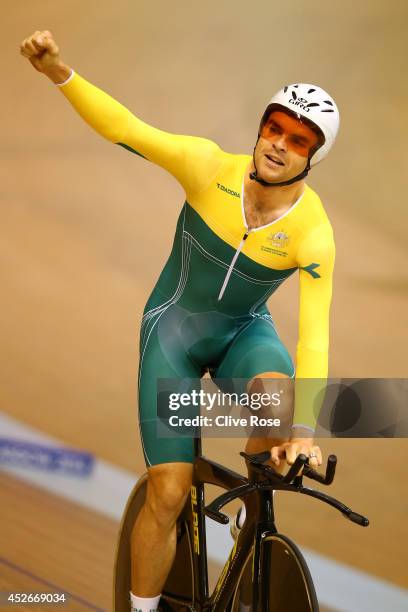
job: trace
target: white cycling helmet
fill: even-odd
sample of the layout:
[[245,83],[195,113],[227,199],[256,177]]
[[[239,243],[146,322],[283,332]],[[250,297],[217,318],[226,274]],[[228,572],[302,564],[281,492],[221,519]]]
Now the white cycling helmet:
[[249,174],[250,178],[267,187],[277,187],[291,184],[306,177],[311,167],[321,161],[327,154],[333,145],[338,131],[340,121],[339,112],[336,104],[326,91],[316,85],[303,83],[299,83],[286,86],[276,93],[270,101],[261,120],[258,132],[258,141],[261,134],[262,129],[274,108],[288,113],[303,122],[316,132],[318,136],[318,144],[310,151],[305,169],[298,175],[288,180],[275,183],[269,183],[258,176],[255,160],[255,146],[253,155],[254,171]]
[[322,160],[327,154],[334,143],[339,127],[340,120],[338,108],[332,97],[324,90],[316,85],[303,83],[298,83],[285,86],[273,96],[269,103],[261,122],[260,131],[264,121],[269,115],[271,111],[271,105],[278,105],[287,109],[298,116],[299,120],[303,117],[317,127],[322,133],[324,137],[324,142],[313,154],[310,159],[310,165],[313,166]]

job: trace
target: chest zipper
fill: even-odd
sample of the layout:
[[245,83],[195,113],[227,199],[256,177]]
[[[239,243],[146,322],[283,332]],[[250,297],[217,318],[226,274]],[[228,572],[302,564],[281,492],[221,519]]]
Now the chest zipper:
[[245,233],[238,247],[230,264],[218,297],[219,302],[222,298],[228,283],[230,277],[237,259],[249,234],[252,230],[248,229]]

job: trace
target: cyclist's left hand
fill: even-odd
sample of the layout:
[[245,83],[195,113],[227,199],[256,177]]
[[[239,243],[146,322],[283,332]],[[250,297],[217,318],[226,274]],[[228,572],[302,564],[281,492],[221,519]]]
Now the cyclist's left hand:
[[[279,446],[276,446],[271,449],[271,457],[273,464],[277,467],[281,466],[281,460],[286,460],[288,465],[293,465],[298,455],[302,453],[309,457],[309,467],[316,468],[322,464],[322,454],[319,446],[315,445],[313,439],[309,438],[293,438]],[[310,457],[311,454],[316,456]]]

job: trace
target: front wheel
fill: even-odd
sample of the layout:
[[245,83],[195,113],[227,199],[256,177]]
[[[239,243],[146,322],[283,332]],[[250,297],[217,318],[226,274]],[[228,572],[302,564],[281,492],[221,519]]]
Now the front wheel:
[[[312,578],[304,557],[299,549],[288,537],[281,534],[272,534],[265,537],[263,545],[263,575],[261,579],[261,587],[264,603],[262,612],[311,612],[319,612],[319,606]],[[230,608],[231,612],[254,612],[252,604],[252,585],[254,580],[253,555],[251,552],[240,575]]]
[[144,474],[138,481],[131,493],[124,511],[119,531],[115,560],[114,571],[113,598],[113,612],[129,612],[130,608],[129,600],[131,587],[131,551],[130,547],[131,535],[135,521],[146,499],[147,481],[147,474]]

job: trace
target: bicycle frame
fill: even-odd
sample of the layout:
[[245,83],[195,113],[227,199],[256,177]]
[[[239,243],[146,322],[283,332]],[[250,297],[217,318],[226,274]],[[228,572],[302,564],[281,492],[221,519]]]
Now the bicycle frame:
[[[201,455],[201,438],[195,440],[195,457],[191,493],[177,521],[177,545],[175,559],[162,592],[161,606],[165,612],[170,610],[202,612],[236,612],[235,604],[236,596],[246,599],[251,596],[251,612],[267,612],[281,604],[278,596],[284,597],[289,610],[305,610],[317,612],[319,608],[311,576],[300,550],[288,537],[278,533],[275,524],[272,490],[283,490],[304,494],[324,502],[341,512],[344,517],[361,526],[369,526],[369,520],[332,497],[302,485],[303,476],[328,486],[334,481],[337,459],[333,454],[328,457],[325,474],[320,474],[308,466],[308,458],[301,453],[283,477],[266,463],[270,458],[270,451],[253,454],[239,453],[245,458],[248,471],[247,478]],[[205,521],[206,516],[224,524],[229,524],[229,517],[219,511],[236,497],[246,501],[247,517],[211,595],[209,595]],[[145,502],[148,475],[144,474],[138,481],[130,494],[121,522],[115,559],[113,605],[114,612],[127,612],[129,605],[129,593],[131,582],[131,557],[130,542],[132,530],[139,512]],[[205,506],[204,484],[213,484],[227,491]],[[287,583],[289,557],[295,563],[289,577],[292,583]],[[296,589],[281,590],[279,585],[292,584]],[[290,603],[287,597],[288,593],[295,596]],[[274,576],[278,581],[275,586],[271,581]],[[279,573],[280,568],[285,574],[283,580]],[[252,556],[252,569],[247,563]],[[301,593],[303,607],[299,609]]]
[[[193,580],[192,590],[193,610],[200,611],[224,612],[227,610],[235,589],[252,549],[254,553],[252,571],[253,592],[252,599],[252,610],[262,612],[268,609],[266,602],[268,585],[261,582],[262,576],[268,575],[270,560],[270,551],[263,546],[266,538],[277,533],[274,520],[272,491],[259,489],[248,492],[248,479],[237,473],[201,455],[201,439],[197,438],[195,442],[196,457],[191,490],[191,497],[186,503],[179,520],[184,520],[189,525],[190,543],[194,568],[192,572]],[[205,509],[204,484],[212,484],[227,490],[243,487],[243,498],[247,489],[246,505],[248,509],[247,518],[240,534],[232,549],[212,594],[209,596],[206,544],[205,516],[209,514]],[[170,602],[172,598],[171,593],[166,593],[166,584],[162,593]],[[252,478],[257,479],[257,475],[252,472],[249,464],[249,473]]]

